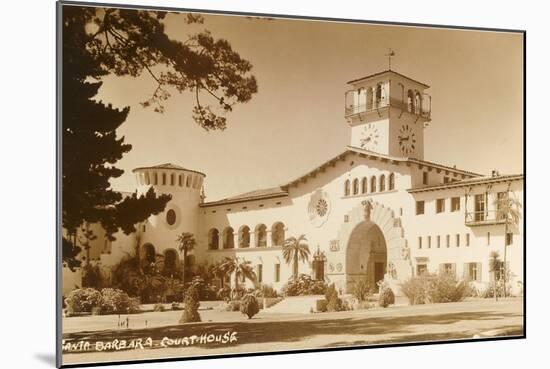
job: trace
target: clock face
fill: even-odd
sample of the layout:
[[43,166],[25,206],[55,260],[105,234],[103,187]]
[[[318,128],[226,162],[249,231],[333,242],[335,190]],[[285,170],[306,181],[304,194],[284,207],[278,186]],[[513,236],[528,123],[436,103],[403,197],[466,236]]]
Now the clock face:
[[400,150],[403,155],[408,155],[413,154],[417,146],[417,140],[413,128],[407,124],[403,124],[400,129],[397,137]]
[[360,140],[361,148],[371,151],[373,151],[376,149],[380,137],[379,132],[377,127],[371,123],[370,123],[364,127],[361,133],[361,138]]

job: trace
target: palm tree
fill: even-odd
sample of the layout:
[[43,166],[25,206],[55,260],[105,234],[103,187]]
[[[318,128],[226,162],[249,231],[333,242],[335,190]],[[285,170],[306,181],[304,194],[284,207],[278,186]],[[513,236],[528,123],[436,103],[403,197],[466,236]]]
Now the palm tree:
[[187,263],[187,258],[188,252],[192,251],[196,245],[196,241],[193,234],[188,232],[182,232],[177,238],[176,242],[178,243],[179,252],[183,252],[183,261],[184,269],[182,273],[182,283],[185,283],[185,275]]
[[[517,226],[521,216],[520,210],[522,206],[520,202],[514,197],[510,197],[507,191],[504,196],[500,197],[498,195],[495,201],[495,207],[497,210],[497,220],[504,219],[504,246],[503,259],[504,267],[506,270],[507,255],[508,231],[510,226]],[[504,269],[503,278],[503,296],[506,297],[506,287],[507,271]]]
[[282,253],[283,251],[283,256],[287,264],[293,263],[293,279],[298,279],[298,265],[299,261],[303,262],[307,262],[309,258],[310,254],[309,245],[308,247],[306,236],[303,234],[298,237],[299,238],[293,237],[287,238],[284,243]]
[[497,271],[500,269],[501,263],[500,257],[498,252],[493,250],[490,254],[489,259],[489,271],[493,273],[493,289],[494,293],[495,301],[498,301],[497,286]]
[[225,275],[234,273],[234,295],[238,294],[239,286],[239,278],[245,278],[250,280],[255,283],[256,279],[256,275],[254,271],[250,261],[246,261],[245,259],[240,259],[236,257],[226,257],[222,262],[219,267],[220,269]]

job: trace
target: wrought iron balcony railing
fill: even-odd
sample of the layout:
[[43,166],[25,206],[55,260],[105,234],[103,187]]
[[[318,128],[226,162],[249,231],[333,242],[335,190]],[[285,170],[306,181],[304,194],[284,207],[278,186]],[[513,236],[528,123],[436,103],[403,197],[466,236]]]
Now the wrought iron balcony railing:
[[345,116],[347,117],[358,114],[365,113],[378,110],[389,106],[397,108],[422,117],[427,119],[431,119],[431,113],[430,109],[424,108],[420,108],[412,106],[399,100],[394,99],[390,99],[390,102],[386,99],[382,99],[378,101],[369,101],[364,104],[350,104],[345,107]]
[[465,217],[465,224],[468,226],[493,225],[494,224],[504,224],[506,220],[505,214],[493,210],[491,211],[480,211],[466,212]]

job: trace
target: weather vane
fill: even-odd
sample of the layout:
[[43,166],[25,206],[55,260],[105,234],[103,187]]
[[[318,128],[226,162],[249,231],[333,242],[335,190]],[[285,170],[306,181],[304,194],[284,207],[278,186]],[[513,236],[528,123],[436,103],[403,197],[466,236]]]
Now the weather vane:
[[388,56],[388,62],[389,68],[387,69],[391,70],[391,57],[395,56],[395,52],[390,48],[388,49],[388,53],[384,55]]

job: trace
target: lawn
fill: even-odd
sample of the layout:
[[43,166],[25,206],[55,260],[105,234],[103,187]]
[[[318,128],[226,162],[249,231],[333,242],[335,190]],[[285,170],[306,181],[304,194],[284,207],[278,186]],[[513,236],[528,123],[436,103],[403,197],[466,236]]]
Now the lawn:
[[[118,316],[103,316],[63,318],[65,342],[87,341],[92,344],[97,341],[110,342],[115,339],[129,341],[147,337],[152,341],[152,347],[138,350],[72,352],[64,354],[64,364],[97,361],[139,360],[156,358],[213,355],[237,353],[306,349],[358,345],[372,345],[391,342],[411,342],[429,340],[445,340],[467,338],[493,331],[492,335],[521,335],[523,331],[523,300],[518,298],[510,298],[496,302],[490,299],[479,299],[456,303],[410,306],[394,306],[384,309],[361,310],[332,313],[300,314],[274,314],[262,312],[249,321],[240,313],[215,310],[201,311],[202,323],[176,324],[182,312],[176,311],[144,313],[130,316],[130,329],[117,329]],[[161,347],[164,337],[177,338],[209,334],[220,335],[227,332],[235,332],[236,340],[223,344],[218,342],[170,347]]]

